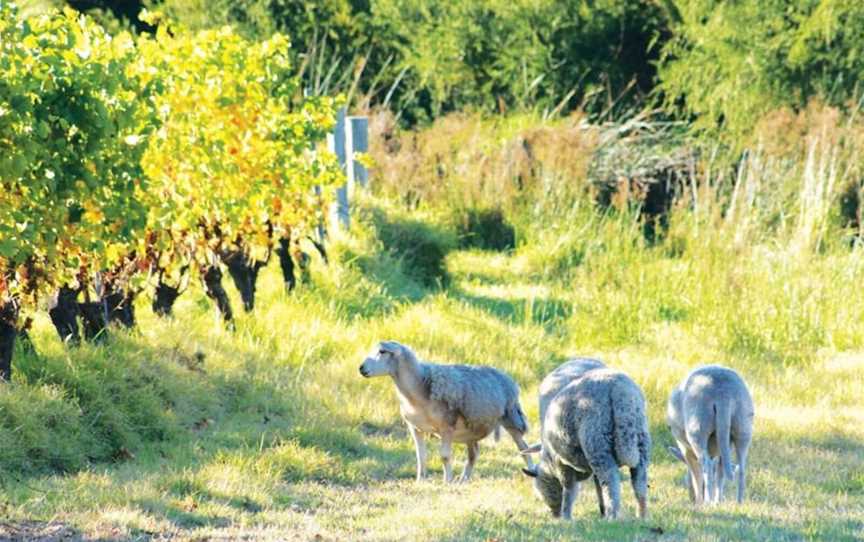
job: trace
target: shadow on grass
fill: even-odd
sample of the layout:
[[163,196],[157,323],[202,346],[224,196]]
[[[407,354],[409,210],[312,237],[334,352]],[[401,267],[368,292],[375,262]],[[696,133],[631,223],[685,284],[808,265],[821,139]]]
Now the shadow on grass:
[[187,498],[183,504],[172,504],[161,501],[150,499],[133,500],[132,503],[149,514],[167,520],[179,529],[193,529],[204,527],[224,528],[231,525],[231,519],[209,513],[198,512],[199,500],[206,498],[206,494],[192,498]]
[[450,295],[456,299],[498,318],[506,323],[517,325],[528,323],[543,326],[550,332],[559,330],[572,314],[574,308],[570,302],[552,298],[524,298],[506,299],[473,295],[460,290],[451,290]]
[[570,521],[553,518],[546,508],[538,508],[542,505],[538,500],[536,513],[543,515],[527,520],[487,511],[471,515],[452,532],[430,540],[445,541],[476,541],[503,540],[539,541],[554,540],[661,540],[660,534],[666,530],[659,526],[653,521],[641,521],[633,519],[625,519],[614,521],[603,520],[593,513],[590,517],[576,517]]
[[854,521],[834,522],[827,517],[824,524],[802,526],[802,529],[780,525],[771,517],[755,517],[742,513],[731,513],[720,510],[701,512],[686,525],[667,512],[645,520],[628,517],[616,520],[604,520],[594,513],[577,515],[570,521],[554,518],[544,509],[537,508],[537,513],[542,513],[543,517],[529,517],[485,511],[470,515],[456,527],[430,540],[455,541],[521,540],[525,541],[570,540],[602,541],[613,540],[637,540],[641,541],[662,540],[780,540],[796,541],[812,538],[830,540],[860,540],[854,534],[861,523]]

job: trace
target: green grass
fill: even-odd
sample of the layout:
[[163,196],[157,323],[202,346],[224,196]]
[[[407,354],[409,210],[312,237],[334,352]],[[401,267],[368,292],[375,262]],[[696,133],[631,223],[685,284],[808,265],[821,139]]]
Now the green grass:
[[[181,296],[174,320],[158,320],[142,303],[138,332],[115,332],[107,345],[65,350],[41,314],[32,333],[39,355],[18,355],[15,382],[0,387],[0,534],[11,525],[46,532],[59,523],[75,536],[142,540],[162,536],[184,539],[237,538],[320,540],[861,540],[864,535],[864,271],[860,252],[836,245],[817,255],[801,255],[778,241],[735,246],[723,231],[688,228],[688,235],[648,249],[631,220],[581,212],[560,230],[537,228],[514,254],[456,250],[447,257],[448,287],[428,289],[405,273],[398,255],[387,252],[366,228],[334,247],[332,268],[315,265],[312,284],[291,295],[283,292],[275,263],[263,273],[255,313],[240,316],[235,333],[221,329],[200,290]],[[654,447],[650,476],[650,520],[636,520],[634,498],[625,484],[622,521],[599,520],[593,489],[587,488],[577,502],[572,523],[553,519],[518,469],[522,463],[509,439],[483,441],[475,477],[469,485],[443,485],[439,460],[431,453],[432,480],[415,483],[413,448],[399,414],[391,382],[384,379],[363,380],[357,371],[365,353],[380,339],[399,339],[433,361],[488,363],[509,372],[518,381],[536,440],[536,387],[544,374],[570,355],[595,355],[631,375],[646,390]],[[717,361],[737,368],[752,385],[757,414],[747,502],[699,510],[690,505],[682,483],[683,469],[664,450],[672,441],[663,421],[666,395],[692,366]]]

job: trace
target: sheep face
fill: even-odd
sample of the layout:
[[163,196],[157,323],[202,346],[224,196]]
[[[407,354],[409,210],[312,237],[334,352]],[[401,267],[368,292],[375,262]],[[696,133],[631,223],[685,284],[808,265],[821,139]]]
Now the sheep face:
[[398,365],[400,360],[403,356],[402,346],[397,343],[388,341],[379,343],[376,349],[368,355],[359,368],[361,375],[368,378],[380,376],[395,375],[397,371]]
[[554,516],[559,517],[561,513],[561,509],[563,494],[563,489],[560,480],[547,470],[543,468],[542,462],[534,469],[523,469],[523,472],[534,479],[533,483],[535,492],[547,505]]

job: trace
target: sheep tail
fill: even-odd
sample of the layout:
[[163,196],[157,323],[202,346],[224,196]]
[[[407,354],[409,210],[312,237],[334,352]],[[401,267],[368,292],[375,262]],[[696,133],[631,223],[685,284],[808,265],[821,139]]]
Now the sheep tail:
[[638,395],[633,393],[629,386],[616,385],[612,391],[611,403],[613,430],[614,451],[619,464],[636,468],[640,463],[640,454],[639,443],[641,426],[638,422],[638,413],[642,410]]
[[528,431],[528,421],[518,401],[516,401],[507,409],[506,416],[510,426],[524,434]]
[[734,470],[731,453],[730,444],[730,431],[732,412],[730,401],[721,401],[715,404],[715,421],[717,441],[723,466],[724,474],[728,479],[734,479]]

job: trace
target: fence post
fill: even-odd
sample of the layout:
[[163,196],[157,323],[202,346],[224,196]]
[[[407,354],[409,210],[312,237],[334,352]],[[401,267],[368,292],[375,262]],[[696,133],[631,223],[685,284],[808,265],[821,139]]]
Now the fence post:
[[[345,109],[344,107],[337,110],[337,121],[333,133],[327,135],[327,139],[328,149],[336,154],[341,167],[345,172],[347,163],[346,144],[346,134]],[[330,221],[334,230],[339,229],[340,226],[347,230],[350,224],[350,216],[348,192],[348,183],[336,189],[336,201],[331,208],[331,214]]]
[[346,147],[348,162],[347,175],[348,181],[349,193],[352,193],[355,188],[355,184],[359,184],[362,188],[366,188],[368,183],[368,171],[363,165],[356,161],[354,155],[359,152],[364,153],[368,151],[368,117],[358,116],[347,117],[346,130]]

